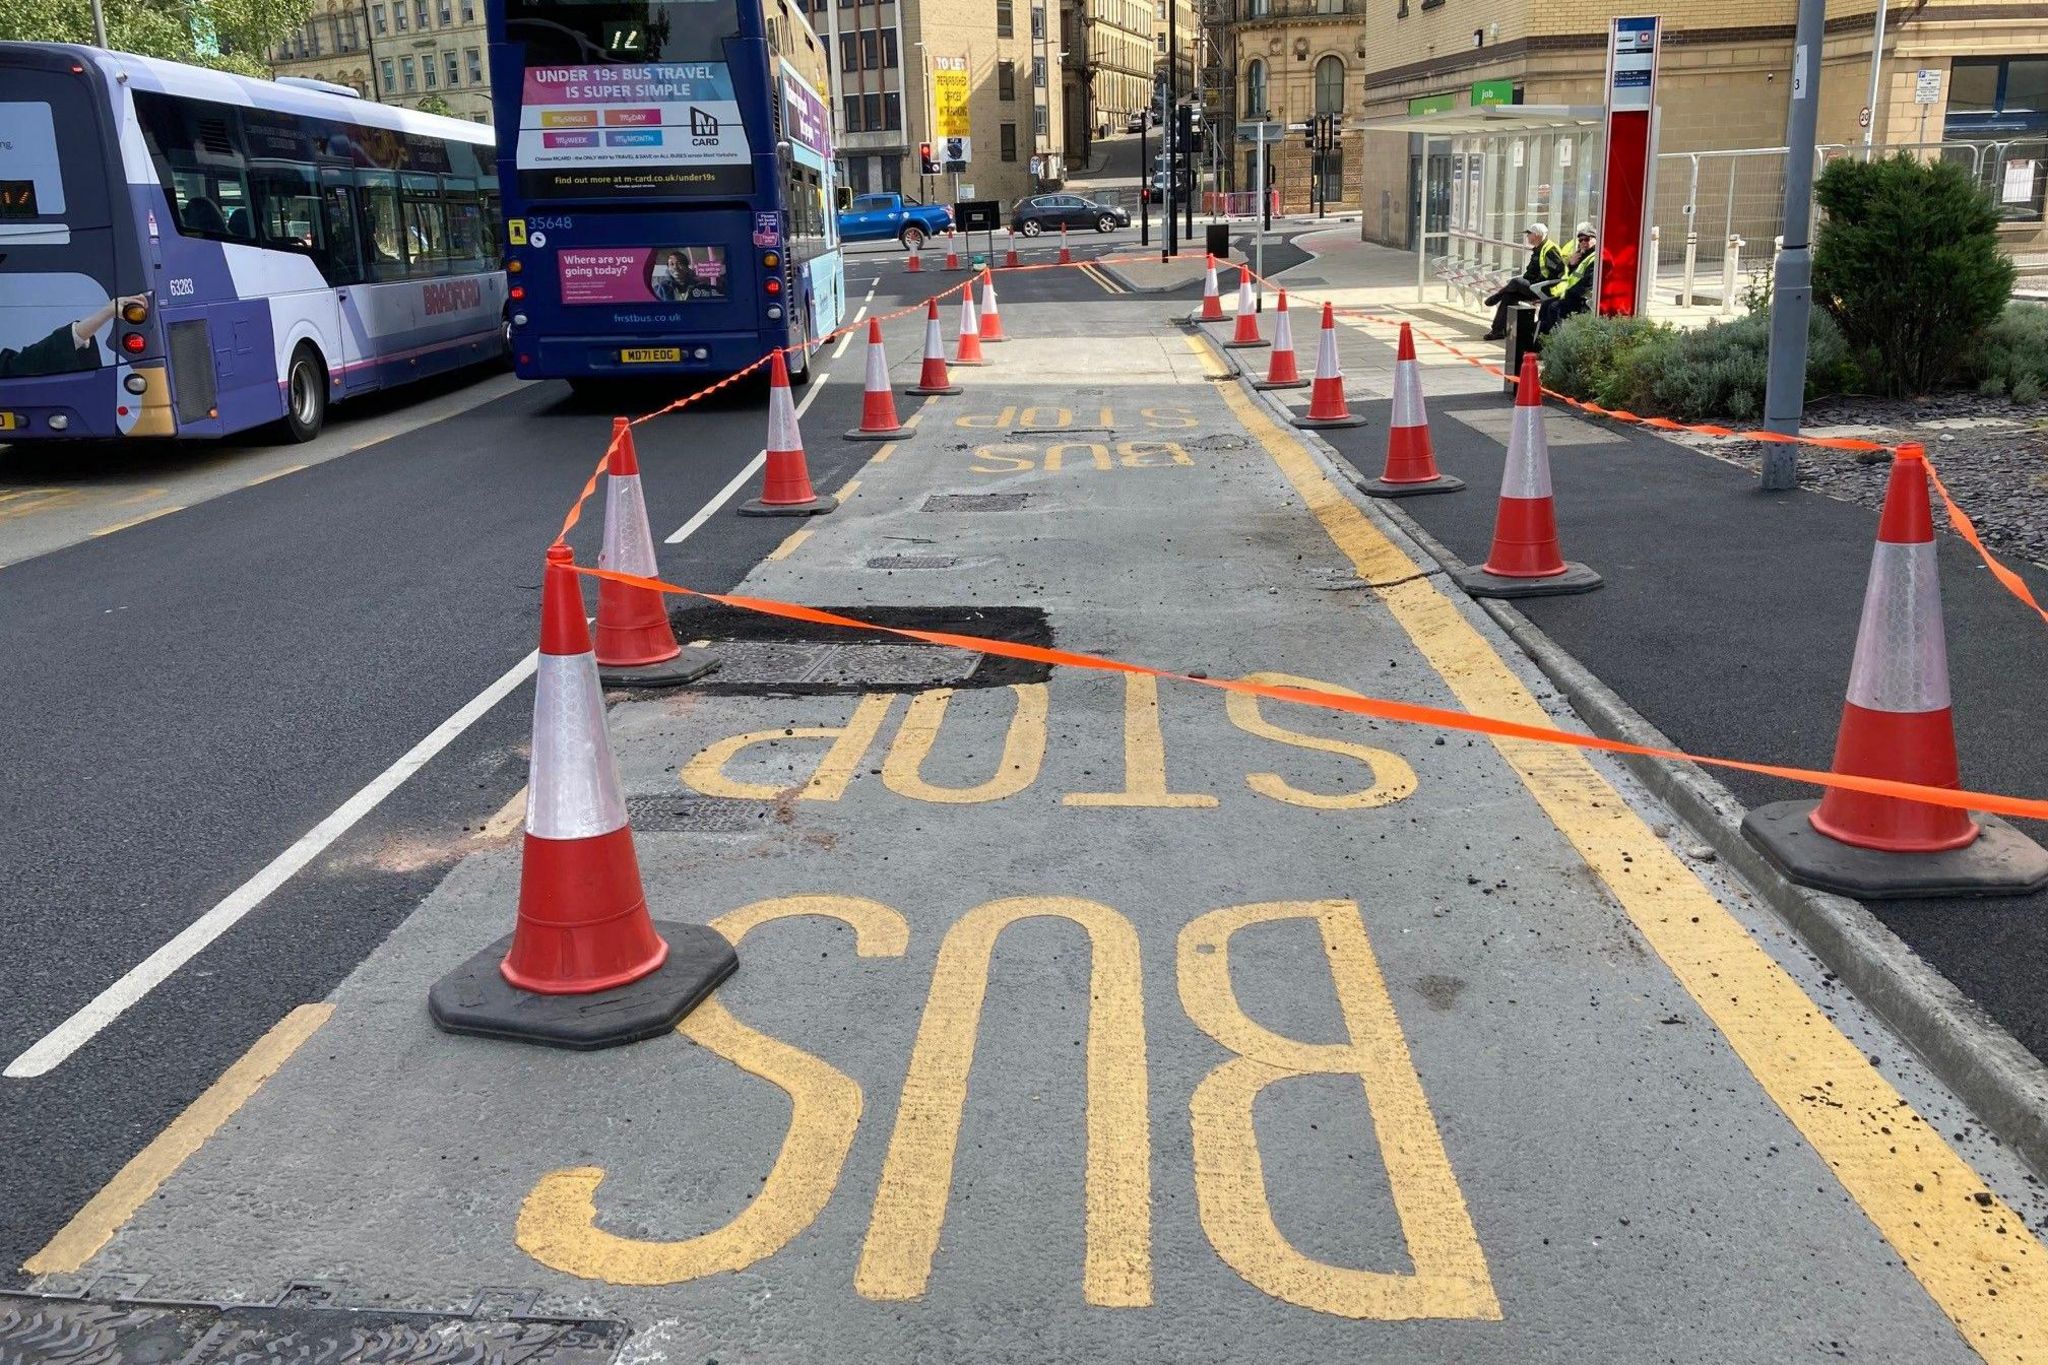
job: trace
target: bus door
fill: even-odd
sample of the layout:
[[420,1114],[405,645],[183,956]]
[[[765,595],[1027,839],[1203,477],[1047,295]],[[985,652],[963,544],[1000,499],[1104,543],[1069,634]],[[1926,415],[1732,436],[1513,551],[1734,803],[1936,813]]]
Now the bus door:
[[362,316],[357,295],[366,278],[357,189],[350,168],[322,168],[320,191],[325,230],[323,273],[335,287],[336,329],[341,353],[329,359],[341,381],[340,392],[344,394],[369,387],[373,379],[366,361]]

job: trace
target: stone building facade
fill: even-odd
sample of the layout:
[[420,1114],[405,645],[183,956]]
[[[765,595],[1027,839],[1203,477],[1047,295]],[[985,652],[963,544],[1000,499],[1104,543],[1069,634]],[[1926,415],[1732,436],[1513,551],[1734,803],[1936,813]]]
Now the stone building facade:
[[272,48],[269,59],[273,74],[311,77],[351,87],[364,97],[414,108],[436,96],[454,117],[489,123],[491,110],[486,30],[480,0],[317,0],[311,17]]

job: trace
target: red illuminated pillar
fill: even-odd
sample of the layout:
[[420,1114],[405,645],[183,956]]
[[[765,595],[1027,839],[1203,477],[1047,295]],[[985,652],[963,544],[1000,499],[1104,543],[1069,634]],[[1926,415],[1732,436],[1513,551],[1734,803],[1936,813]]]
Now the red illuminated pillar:
[[1610,30],[1598,276],[1597,312],[1602,315],[1634,315],[1643,301],[1637,297],[1648,233],[1646,217],[1653,151],[1652,136],[1661,27],[1657,16],[1615,17]]

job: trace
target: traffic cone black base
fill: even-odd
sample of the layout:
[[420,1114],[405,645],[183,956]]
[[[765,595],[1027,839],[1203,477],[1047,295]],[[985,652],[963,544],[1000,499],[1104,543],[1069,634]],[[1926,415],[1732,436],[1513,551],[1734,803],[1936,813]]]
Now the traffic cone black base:
[[1512,577],[1493,574],[1475,566],[1454,571],[1451,577],[1473,597],[1505,599],[1565,595],[1591,591],[1603,585],[1600,574],[1581,563],[1566,561],[1564,573],[1540,577]]
[[1241,341],[1233,340],[1222,342],[1223,348],[1232,350],[1262,348],[1271,345],[1270,341],[1262,338],[1257,340]]
[[656,921],[653,928],[668,945],[667,957],[658,969],[624,986],[594,993],[562,995],[523,991],[510,984],[499,969],[512,947],[512,934],[494,943],[436,982],[428,994],[429,1016],[442,1031],[579,1050],[595,1050],[653,1038],[668,1033],[737,968],[737,955],[724,936],[707,926]]
[[1985,813],[1972,813],[1981,831],[1968,846],[1940,852],[1896,853],[1852,845],[1821,834],[1810,821],[1818,800],[1774,802],[1751,811],[1743,818],[1742,832],[1780,873],[1798,884],[1862,899],[1896,899],[1939,896],[1990,896],[2023,895],[2048,887],[2048,851],[2001,819]]
[[1314,381],[1310,378],[1302,377],[1294,380],[1276,382],[1265,379],[1254,379],[1250,381],[1253,388],[1259,391],[1302,389],[1310,387]]
[[[843,439],[854,441],[886,441],[898,439],[912,434],[914,428],[907,425],[900,425],[893,428],[871,431],[857,428],[843,432]],[[912,389],[913,393],[923,391]]]
[[1366,425],[1368,420],[1364,415],[1354,413],[1343,417],[1321,418],[1312,418],[1305,416],[1292,417],[1292,424],[1298,428],[1315,430],[1352,428]]
[[648,689],[680,686],[694,681],[716,670],[722,661],[709,650],[684,647],[681,654],[669,660],[647,665],[627,667],[607,667],[600,664],[598,672],[601,684],[609,688]]
[[954,383],[943,386],[929,387],[919,385],[907,387],[904,391],[906,394],[922,396],[946,396],[957,395],[963,392],[962,387]]
[[1435,479],[1424,482],[1390,483],[1380,478],[1359,480],[1356,485],[1362,491],[1374,497],[1395,499],[1462,490],[1466,486],[1463,480],[1447,475],[1440,475]]
[[836,496],[819,494],[809,502],[790,504],[769,504],[758,498],[739,505],[737,509],[739,515],[770,517],[805,517],[827,514],[837,510],[839,504]]

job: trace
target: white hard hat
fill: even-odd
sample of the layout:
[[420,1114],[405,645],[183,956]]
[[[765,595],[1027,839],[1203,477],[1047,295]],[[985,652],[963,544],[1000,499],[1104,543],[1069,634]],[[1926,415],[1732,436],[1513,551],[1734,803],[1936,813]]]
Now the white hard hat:
[[1530,223],[1525,231],[1530,234],[1548,237],[1547,224],[1539,221]]
[[1593,223],[1589,221],[1580,221],[1575,230],[1575,235],[1596,236],[1596,231]]

